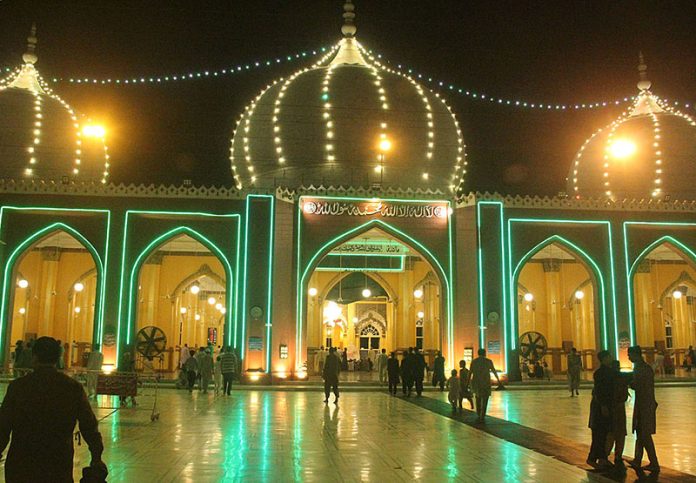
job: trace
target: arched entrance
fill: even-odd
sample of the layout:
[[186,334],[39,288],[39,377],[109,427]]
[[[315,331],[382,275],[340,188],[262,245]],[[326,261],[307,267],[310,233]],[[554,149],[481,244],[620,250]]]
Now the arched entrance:
[[681,365],[689,345],[696,345],[696,261],[674,240],[662,240],[650,246],[632,267],[631,274],[636,343],[645,349],[647,360],[653,360],[655,352],[669,352],[677,365]]
[[102,264],[93,246],[76,231],[66,225],[57,224],[34,235],[21,244],[15,256],[11,256],[6,267],[6,284],[10,285],[8,312],[8,321],[4,336],[8,341],[5,361],[20,339],[25,342],[43,336],[49,336],[60,340],[65,350],[64,360],[66,368],[85,364],[84,356],[100,338]]
[[321,346],[332,346],[347,351],[350,362],[349,369],[361,378],[372,378],[369,372],[380,350],[399,351],[418,346],[422,348],[429,363],[437,351],[443,349],[446,332],[444,325],[447,319],[446,294],[437,270],[421,252],[394,235],[376,226],[358,235],[335,244],[327,249],[308,274],[305,286],[307,300],[304,324],[306,328],[307,366],[310,374],[317,374],[320,365],[314,363],[316,353]]
[[539,362],[546,362],[555,374],[566,371],[566,355],[575,347],[582,356],[584,369],[594,368],[596,352],[607,345],[600,321],[603,316],[597,301],[602,299],[601,285],[596,282],[597,274],[576,251],[561,241],[554,239],[533,249],[520,263],[516,272],[516,317],[517,329],[512,336],[517,338],[521,359],[529,363],[539,359],[539,355],[545,353]]
[[226,260],[201,241],[194,232],[181,231],[162,239],[142,255],[134,268],[135,307],[132,313],[135,320],[133,334],[145,326],[156,326],[163,330],[167,339],[167,351],[161,368],[166,371],[174,371],[178,365],[182,346],[194,349],[211,344],[216,347],[226,345],[224,338],[231,308],[229,268]]

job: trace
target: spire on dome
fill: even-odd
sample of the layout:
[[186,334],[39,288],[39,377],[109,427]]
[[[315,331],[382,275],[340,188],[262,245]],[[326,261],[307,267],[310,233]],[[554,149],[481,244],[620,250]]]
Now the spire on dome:
[[352,0],[346,0],[346,3],[344,5],[344,11],[343,15],[344,23],[341,30],[345,38],[351,38],[355,37],[357,29],[355,25],[355,12],[354,14],[355,7],[352,2]]
[[638,70],[640,79],[637,85],[638,89],[642,91],[648,91],[651,87],[651,83],[648,79],[647,74],[647,68],[642,51],[639,51],[639,61]]
[[23,61],[27,64],[35,64],[38,59],[35,53],[36,45],[38,40],[36,36],[36,25],[37,24],[33,23],[31,29],[29,37],[27,39],[27,51],[23,55]]

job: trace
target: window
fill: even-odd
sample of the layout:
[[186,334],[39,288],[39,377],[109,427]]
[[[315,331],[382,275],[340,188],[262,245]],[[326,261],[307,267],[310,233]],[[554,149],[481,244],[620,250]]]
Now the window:
[[424,330],[423,323],[423,319],[421,318],[416,321],[416,347],[420,350],[424,349],[423,348]]
[[378,330],[372,325],[368,325],[361,330],[360,335],[360,349],[380,349],[380,334]]
[[670,349],[673,348],[672,328],[671,321],[670,319],[665,319],[665,338],[666,348]]

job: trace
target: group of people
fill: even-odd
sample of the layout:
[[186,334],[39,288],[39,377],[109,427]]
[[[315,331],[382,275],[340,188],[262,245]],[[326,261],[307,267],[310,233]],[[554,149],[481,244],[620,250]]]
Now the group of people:
[[[628,349],[628,357],[634,365],[633,373],[621,373],[618,361],[614,360],[610,352],[605,350],[599,352],[598,356],[601,366],[593,373],[594,385],[590,410],[589,426],[592,432],[592,442],[587,461],[589,465],[599,469],[613,469],[625,471],[622,455],[626,436],[626,413],[625,404],[629,396],[628,391],[629,386],[634,389],[635,394],[632,429],[636,434],[636,441],[634,458],[630,465],[637,470],[645,470],[658,473],[660,469],[652,436],[656,431],[656,413],[657,405],[654,392],[654,373],[652,368],[644,359],[640,346],[633,346]],[[644,451],[648,455],[649,465],[641,468]],[[612,448],[614,449],[614,465],[609,460]]]
[[234,349],[224,347],[216,354],[212,345],[205,347],[200,347],[198,351],[189,348],[186,344],[181,350],[180,361],[181,376],[183,385],[192,393],[197,381],[199,392],[207,394],[211,380],[214,385],[214,392],[217,396],[220,392],[228,396],[231,394],[232,383],[238,371],[238,361]]
[[[25,344],[23,340],[18,340],[15,344],[15,349],[12,354],[13,372],[15,377],[23,375],[32,370],[33,367],[32,362],[33,358],[32,353],[32,348],[34,343],[34,339],[30,339]],[[64,356],[65,350],[61,341],[57,340],[60,349],[59,352],[59,359],[56,367],[60,370],[65,368]]]

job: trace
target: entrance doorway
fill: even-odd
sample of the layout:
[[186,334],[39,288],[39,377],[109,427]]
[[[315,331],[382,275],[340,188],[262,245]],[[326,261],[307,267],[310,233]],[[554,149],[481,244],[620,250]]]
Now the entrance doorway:
[[348,377],[363,379],[377,378],[369,373],[382,349],[399,353],[411,347],[421,347],[430,366],[437,350],[441,350],[445,333],[442,326],[446,318],[442,285],[434,269],[423,255],[397,238],[378,228],[374,228],[334,247],[325,255],[309,278],[306,317],[309,375],[319,375],[320,366],[316,361],[316,353],[323,347],[335,347],[341,352],[345,351],[348,361]]

